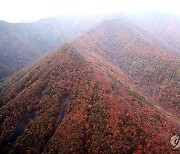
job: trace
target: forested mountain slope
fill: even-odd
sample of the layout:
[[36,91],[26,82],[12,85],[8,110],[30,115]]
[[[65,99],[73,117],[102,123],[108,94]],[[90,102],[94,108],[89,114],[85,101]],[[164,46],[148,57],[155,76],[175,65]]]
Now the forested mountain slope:
[[[161,46],[161,48],[165,49],[170,54],[174,56],[180,57],[180,16],[166,13],[154,12],[146,12],[148,13],[140,14],[136,14],[132,15],[132,14],[128,16],[131,21],[132,21],[142,29],[144,29],[147,31],[148,31],[162,41],[160,42],[156,40],[154,43],[156,43],[157,46]],[[155,39],[154,38],[150,36],[149,38],[151,39]],[[147,33],[146,36],[147,37],[148,37]],[[163,42],[163,46],[162,44]]]
[[[128,77],[120,71],[117,70],[108,63],[98,58],[90,58],[84,57],[81,51],[77,51],[71,44],[65,44],[56,51],[51,53],[28,69],[20,72],[17,76],[12,77],[5,81],[1,86],[2,107],[0,109],[0,119],[1,123],[0,127],[1,133],[0,137],[2,150],[7,151],[11,150],[15,152],[33,152],[37,153],[42,152],[48,153],[79,152],[139,152],[147,151],[156,152],[163,152],[172,151],[169,140],[173,133],[177,133],[179,126],[178,120],[173,121],[171,117],[161,111],[142,95],[129,86]],[[9,137],[13,132],[25,115],[33,111],[37,112],[36,118],[30,121],[26,128],[24,133],[16,141],[13,145],[8,145]],[[62,100],[68,96],[70,98],[65,117],[53,133],[54,124],[59,111],[59,106],[63,103]],[[93,57],[93,53],[89,53],[89,56]]]
[[100,18],[95,19],[91,17],[86,18],[82,17],[56,17],[52,18],[46,18],[34,23],[8,23],[0,20],[0,66],[1,64],[0,71],[0,79],[4,77],[8,76],[26,66],[34,61],[46,53],[52,50],[57,48],[62,43],[86,30],[95,24]]
[[[171,137],[175,134],[179,134],[180,127],[179,116],[179,96],[180,63],[179,58],[170,54],[159,46],[148,37],[145,37],[145,33],[149,33],[154,36],[150,31],[141,30],[140,26],[135,28],[135,23],[125,17],[117,17],[119,18],[104,21],[99,24],[85,33],[65,43],[55,50],[49,53],[30,66],[23,69],[18,73],[13,75],[0,83],[0,152],[5,153],[112,153],[179,153],[178,149],[173,149],[170,143]],[[157,36],[157,40],[161,41]]]
[[86,51],[95,53],[99,54],[106,59],[119,68],[126,74],[131,76],[134,80],[137,86],[141,87],[143,92],[144,92],[155,100],[162,106],[173,113],[175,112],[178,116],[180,115],[179,111],[180,111],[179,105],[180,97],[179,93],[180,85],[180,59],[176,57],[169,55],[165,51],[158,47],[150,40],[134,28],[129,20],[123,19],[112,20],[106,21],[100,25],[78,38],[73,42],[72,42],[76,49],[82,51]]

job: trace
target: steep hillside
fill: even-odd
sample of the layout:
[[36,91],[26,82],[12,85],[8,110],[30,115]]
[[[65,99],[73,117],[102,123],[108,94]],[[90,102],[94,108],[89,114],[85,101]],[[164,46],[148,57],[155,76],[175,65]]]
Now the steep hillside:
[[[129,19],[135,23],[140,27],[147,30],[161,40],[161,42],[163,42],[163,46],[161,46],[162,43],[155,41],[157,42],[153,42],[158,46],[160,46],[164,49],[174,56],[180,57],[180,20],[179,15],[176,15],[157,12],[150,12],[148,13],[131,15],[130,14]],[[151,39],[154,38],[150,36],[149,38]],[[148,37],[147,33],[146,36]]]
[[[180,97],[179,93],[180,85],[180,62],[179,58],[171,54],[171,48],[165,43],[168,48],[168,52],[163,47],[163,41],[153,33],[142,28],[124,16],[117,17],[119,18],[104,21],[76,38],[62,45],[56,50],[49,53],[31,66],[25,68],[18,73],[13,75],[0,83],[0,152],[5,153],[111,153],[179,153],[178,149],[173,149],[170,143],[171,137],[175,134],[179,134],[180,126],[179,118],[180,118],[179,107]],[[156,40],[161,45],[157,46]]]
[[0,79],[9,75],[25,66],[39,56],[40,56],[40,53],[34,48],[33,48],[23,40],[24,39],[20,37],[16,34],[12,32],[9,29],[10,24],[2,21],[0,21],[0,65],[2,66],[0,70]]
[[[152,27],[150,27],[152,30],[154,32],[164,41],[168,44],[177,49],[177,50],[180,55],[180,21],[179,16],[175,16],[167,14],[155,14],[156,18],[150,18],[149,19],[149,25]],[[153,20],[155,19],[155,21]]]
[[125,18],[119,19],[106,21],[101,24],[75,40],[72,44],[74,45],[76,49],[85,52],[90,52],[99,54],[107,60],[122,70],[126,74],[131,76],[134,80],[137,86],[142,88],[142,91],[154,99],[156,102],[167,110],[177,114],[179,117],[180,113],[180,108],[179,104],[180,98],[179,92],[180,86],[179,78],[180,80],[180,59],[169,55],[165,51],[158,47],[150,40],[132,26],[133,25],[130,21]]
[[20,23],[14,24],[5,22],[0,20],[0,65],[4,66],[0,68],[0,79],[7,76],[24,67],[31,63],[44,54],[56,48],[61,44],[71,38],[77,35],[86,30],[97,22],[100,18],[96,19],[89,17],[90,18],[76,17],[59,17],[55,18],[51,18],[43,19],[37,22],[33,23]]
[[[179,122],[175,117],[158,108],[147,98],[142,93],[135,89],[133,83],[129,77],[123,73],[116,67],[101,57],[93,53],[75,49],[71,43],[62,45],[59,49],[49,54],[41,60],[29,68],[24,70],[8,79],[1,84],[1,102],[2,106],[0,109],[0,147],[2,152],[11,152],[38,153],[42,152],[47,153],[88,153],[100,153],[105,152],[114,153],[155,152],[159,153],[170,152],[179,152],[171,148],[169,140],[173,134],[177,134],[180,127]],[[18,137],[17,129],[22,127],[22,122],[33,114],[32,119],[27,124],[23,133]],[[57,120],[59,114],[63,114],[62,109],[67,110],[61,123],[56,127]],[[67,108],[64,106],[66,102]],[[14,136],[17,136],[17,140]]]

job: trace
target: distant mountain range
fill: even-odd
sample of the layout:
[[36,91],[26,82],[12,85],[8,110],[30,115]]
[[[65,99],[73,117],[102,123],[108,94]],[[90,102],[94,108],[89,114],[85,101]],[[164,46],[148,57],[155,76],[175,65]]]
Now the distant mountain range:
[[0,75],[0,79],[8,76],[28,65],[33,62],[46,53],[57,48],[57,47],[64,42],[86,30],[98,21],[98,20],[91,17],[87,18],[70,17],[64,18],[66,17],[57,17],[53,18],[49,18],[40,20],[34,23],[8,23],[4,21],[0,21]]
[[[32,64],[23,69],[4,80],[0,84],[0,151],[4,153],[119,153],[179,153],[178,149],[173,149],[170,143],[171,136],[180,133],[180,50],[179,19],[169,15],[154,13],[155,14],[135,15],[118,15],[89,20],[72,20],[64,19],[62,29],[58,31],[62,19],[57,20],[53,19],[45,19],[31,25],[35,25],[29,35],[35,34],[35,39],[29,43],[35,50],[27,51],[32,57],[26,65]],[[23,42],[29,42],[28,30],[23,32]],[[36,59],[50,50],[54,50],[37,60]],[[22,24],[20,30],[27,26]],[[10,44],[12,48],[18,45]],[[62,44],[56,50],[57,44]],[[39,33],[33,32],[36,28]],[[12,27],[20,26],[15,24]],[[12,55],[15,51],[11,50]],[[34,58],[31,53],[35,54]],[[36,63],[32,63],[35,59]],[[9,71],[5,67],[4,70]]]

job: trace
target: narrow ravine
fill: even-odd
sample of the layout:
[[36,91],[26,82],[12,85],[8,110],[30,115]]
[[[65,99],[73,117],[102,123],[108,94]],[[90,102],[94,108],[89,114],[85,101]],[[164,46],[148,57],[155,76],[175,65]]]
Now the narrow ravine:
[[[59,109],[59,114],[57,116],[53,129],[51,136],[46,142],[44,146],[45,148],[46,146],[50,140],[51,138],[54,134],[58,126],[62,121],[64,119],[67,107],[69,103],[70,95],[68,94],[66,95],[65,95],[61,102]],[[45,151],[44,152],[42,151],[40,152],[45,153]],[[42,149],[44,150],[46,149]]]
[[34,119],[36,116],[36,111],[34,111],[26,115],[22,122],[17,126],[12,134],[9,139],[9,141],[12,145],[16,140],[16,139],[24,133],[26,127],[29,122],[30,119]]
[[69,101],[69,97],[71,97],[69,95],[65,97],[62,101],[62,103],[60,107],[60,111],[58,115],[53,129],[53,134],[55,132],[58,126],[62,121],[65,115],[66,109],[68,105]]

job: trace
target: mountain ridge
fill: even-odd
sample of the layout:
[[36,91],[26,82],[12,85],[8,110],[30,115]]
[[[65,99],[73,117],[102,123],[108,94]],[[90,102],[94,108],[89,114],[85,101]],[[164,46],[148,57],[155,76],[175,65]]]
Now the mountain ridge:
[[[0,83],[0,151],[6,153],[42,153],[144,153],[148,152],[157,153],[178,153],[178,149],[174,150],[170,144],[170,140],[173,135],[178,134],[180,129],[178,103],[179,97],[178,88],[179,84],[178,82],[180,63],[178,57],[173,56],[160,48],[148,38],[142,35],[139,30],[135,31],[130,20],[122,19],[110,20],[102,22],[79,36],[68,41],[53,51],[45,55],[34,63]],[[36,112],[35,118],[31,119],[20,136],[11,145],[9,140],[23,120],[30,114]],[[65,99],[69,101],[63,119],[56,128],[56,123]]]
[[[75,36],[83,32],[101,20],[101,16],[96,19],[89,17],[88,19],[84,18],[72,17],[64,18],[66,17],[59,17],[51,18],[43,19],[33,23],[10,23],[3,21],[0,22],[0,38],[1,36],[0,43],[1,48],[0,51],[0,55],[3,59],[0,59],[0,64],[5,66],[9,69],[2,68],[2,72],[0,72],[0,79],[8,76],[16,72],[32,63],[45,54],[57,48],[66,41]],[[3,58],[8,63],[8,64],[4,63]],[[3,72],[7,72],[6,74]]]
[[[14,150],[17,152],[22,150],[34,152],[39,152],[40,148],[44,146],[45,153],[60,152],[76,152],[96,152],[101,151],[122,152],[145,151],[149,149],[151,151],[171,151],[171,148],[168,143],[164,141],[169,138],[171,133],[168,131],[173,130],[174,134],[177,132],[176,127],[179,128],[179,124],[166,119],[163,114],[156,110],[156,107],[145,103],[146,99],[142,99],[137,93],[127,89],[120,83],[120,85],[115,82],[116,78],[113,79],[115,83],[112,87],[111,79],[105,74],[99,73],[99,69],[94,68],[92,64],[86,61],[81,55],[82,51],[77,51],[72,45],[64,44],[58,49],[50,54],[32,67],[24,77],[20,77],[20,82],[15,84],[11,83],[11,91],[17,91],[12,89],[14,88],[18,89],[23,80],[27,82],[29,77],[36,69],[38,80],[37,78],[30,85],[30,89],[26,86],[29,90],[20,89],[23,91],[17,93],[7,104],[5,103],[0,110],[1,116],[6,115],[8,117],[6,110],[12,106],[16,108],[23,103],[27,107],[24,112],[31,106],[31,102],[36,102],[31,108],[39,112],[37,117],[33,123],[30,123],[22,137],[18,139],[14,145]],[[53,120],[54,114],[50,115],[57,107],[57,105],[52,108],[51,106],[57,104],[58,100],[57,96],[61,98],[64,92],[66,93],[70,93],[70,103],[68,107],[67,114],[53,136],[51,137],[52,122],[49,121],[51,116]],[[6,135],[9,134],[5,125],[7,121],[9,126],[15,122],[10,120],[6,120],[0,130],[6,134],[1,133],[1,137]],[[47,129],[45,132],[46,125],[43,126],[44,120],[40,119],[45,115],[49,117],[48,120],[49,124]],[[44,139],[48,135],[50,139],[46,144],[40,140]],[[132,139],[133,135],[137,131],[141,134]],[[38,132],[38,127],[41,126],[43,130],[40,135]],[[114,138],[123,139],[121,142],[114,142]],[[147,121],[144,121],[144,117],[152,120],[152,124]],[[162,133],[157,136],[156,129],[160,129]],[[29,139],[29,134],[33,135],[34,141]],[[105,65],[110,72],[111,69],[104,63],[100,65]],[[66,69],[63,71],[53,71],[56,69]],[[28,106],[26,102],[27,98],[30,98]],[[42,67],[51,67],[48,70],[40,67]],[[32,129],[38,134],[31,133]],[[154,129],[154,122],[158,127]],[[120,136],[121,132],[127,135]],[[143,122],[143,123],[138,120],[138,116]],[[157,141],[160,146],[156,147]],[[116,96],[120,95],[121,100]],[[55,73],[60,73],[63,75],[58,75]],[[6,128],[5,133],[2,128]],[[110,149],[109,144],[113,144]],[[64,72],[68,75],[63,76]],[[79,130],[82,134],[78,135]],[[144,142],[145,135],[147,140]],[[58,146],[54,147],[55,142]],[[43,72],[42,76],[38,74]],[[71,131],[71,137],[68,135]],[[37,67],[42,70],[38,71]],[[42,90],[44,86],[46,90]],[[50,101],[55,103],[47,103]],[[156,116],[159,118],[157,122]],[[163,147],[165,143],[167,147]],[[60,66],[55,66],[60,63]],[[47,76],[48,80],[45,79]],[[111,89],[113,86],[114,90]],[[142,136],[141,140],[139,137]],[[77,73],[80,75],[75,75]]]

